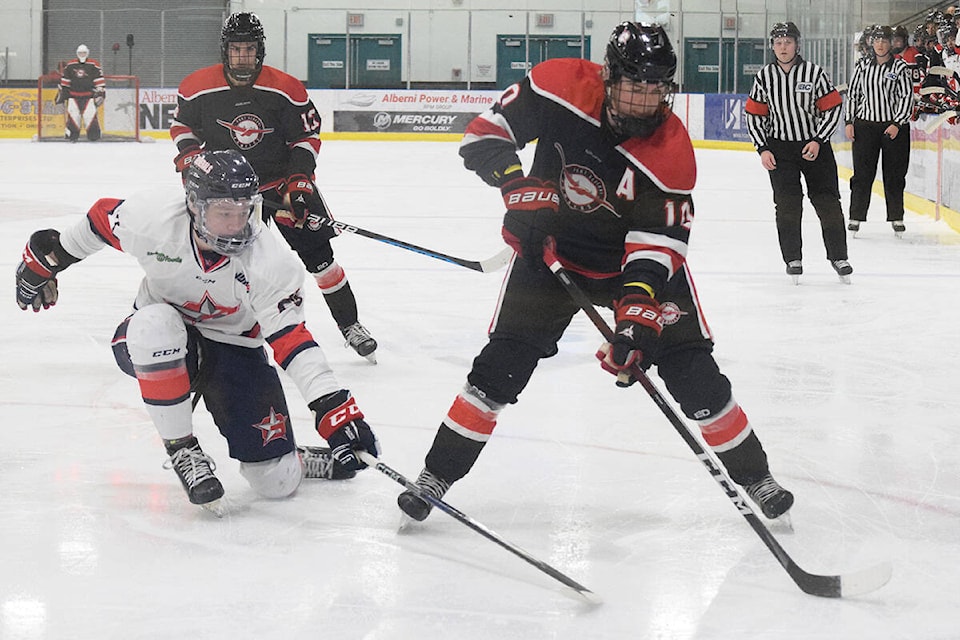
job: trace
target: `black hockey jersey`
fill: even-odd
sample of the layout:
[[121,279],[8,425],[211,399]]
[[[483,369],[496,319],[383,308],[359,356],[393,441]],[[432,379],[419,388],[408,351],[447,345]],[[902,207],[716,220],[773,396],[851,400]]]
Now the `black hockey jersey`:
[[96,60],[88,58],[83,63],[77,59],[71,60],[64,69],[60,80],[61,94],[66,97],[81,98],[90,98],[96,93],[101,93],[105,90],[106,82],[101,69]]
[[320,146],[320,117],[302,84],[292,76],[272,67],[264,66],[251,87],[233,87],[226,81],[222,63],[194,71],[182,81],[178,90],[178,103],[170,133],[179,150],[198,144],[209,150],[234,149],[243,154],[259,176],[262,190],[295,173],[313,175]]
[[535,66],[523,81],[507,89],[495,105],[468,124],[460,149],[466,167],[492,185],[509,165],[519,164],[517,151],[537,139],[535,157],[527,174],[557,183],[561,197],[559,212],[552,220],[550,231],[557,241],[557,252],[568,269],[593,278],[611,277],[622,272],[627,278],[644,282],[658,292],[684,265],[694,212],[691,196],[696,176],[695,158],[689,136],[680,120],[672,113],[650,138],[627,138],[612,132],[603,115],[605,90],[600,65],[581,59],[551,59]]

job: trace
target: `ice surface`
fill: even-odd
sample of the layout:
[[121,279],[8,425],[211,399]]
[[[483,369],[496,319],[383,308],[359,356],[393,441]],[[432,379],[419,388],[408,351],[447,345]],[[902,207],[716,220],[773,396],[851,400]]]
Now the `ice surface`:
[[[13,270],[32,230],[66,226],[99,196],[119,196],[162,183],[178,185],[172,144],[47,144],[0,142],[0,268],[8,273],[8,299],[0,308],[2,354],[0,453],[0,636],[3,640],[148,638],[519,639],[944,639],[960,637],[960,487],[956,329],[960,314],[960,236],[939,222],[907,212],[905,238],[895,239],[876,197],[867,223],[850,243],[853,285],[842,285],[826,261],[815,215],[806,203],[804,268],[800,286],[793,286],[779,257],[769,182],[755,154],[701,149],[690,264],[717,343],[716,356],[767,449],[775,475],[797,495],[792,533],[772,523],[770,527],[804,570],[832,575],[892,559],[894,578],[883,590],[851,600],[824,600],[801,594],[640,388],[618,389],[593,360],[599,337],[586,319],[574,319],[557,356],[543,363],[517,405],[508,407],[475,470],[446,495],[463,512],[596,592],[605,604],[587,608],[550,578],[440,512],[398,536],[397,484],[373,470],[341,483],[306,481],[292,499],[260,500],[244,482],[205,410],[196,411],[196,433],[218,464],[228,513],[220,520],[187,502],[139,399],[136,383],[115,368],[108,344],[114,329],[127,313],[141,274],[132,259],[107,249],[60,276],[61,301],[51,312],[20,312],[13,300]],[[306,287],[309,323],[344,385],[351,388],[380,437],[385,463],[414,478],[437,428],[483,343],[502,275],[476,273],[361,237],[344,234],[334,246],[360,302],[361,319],[381,343],[375,367],[345,348],[316,287]],[[317,180],[337,218],[449,254],[481,260],[499,252],[500,195],[461,167],[455,144],[328,141],[323,144]],[[291,409],[299,442],[319,444],[308,410],[290,382]]]

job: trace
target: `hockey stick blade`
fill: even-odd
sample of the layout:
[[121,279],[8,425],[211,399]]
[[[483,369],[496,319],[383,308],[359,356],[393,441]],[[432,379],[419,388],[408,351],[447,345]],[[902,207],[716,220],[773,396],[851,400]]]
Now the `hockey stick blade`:
[[466,515],[451,505],[423,490],[417,485],[366,451],[356,449],[355,453],[366,465],[377,470],[430,504],[520,558],[575,592],[587,602],[597,606],[603,602],[595,593],[546,563],[534,557],[519,547],[507,541],[485,526]]
[[[513,255],[513,251],[510,247],[506,247],[495,255],[484,260],[475,261],[457,257],[446,254],[401,240],[326,217],[310,214],[309,221],[319,226],[328,226],[334,229],[339,233],[351,233],[446,262],[484,273],[499,270],[509,262]],[[276,216],[280,218],[293,219],[292,213],[282,204],[264,199],[263,205],[276,211]]]
[[931,134],[944,124],[951,118],[955,118],[958,114],[956,110],[949,110],[928,119],[923,125],[923,129],[927,134]]
[[934,75],[946,77],[951,77],[954,75],[954,71],[944,66],[935,65],[927,68],[927,75]]
[[[629,372],[641,385],[695,455],[799,588],[807,594],[823,597],[838,597],[865,594],[880,588],[889,580],[892,574],[892,567],[887,563],[846,575],[820,575],[808,573],[798,566],[756,514],[752,508],[710,453],[706,451],[684,422],[670,406],[643,370],[635,364]],[[584,292],[572,279],[560,262],[555,250],[555,239],[548,237],[544,247],[544,261],[576,304],[580,307],[608,342],[613,342],[614,333]]]

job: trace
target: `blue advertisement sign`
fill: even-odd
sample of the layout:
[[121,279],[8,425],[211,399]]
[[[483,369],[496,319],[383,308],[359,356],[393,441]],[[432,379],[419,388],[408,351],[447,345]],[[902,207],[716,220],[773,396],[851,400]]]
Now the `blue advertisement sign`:
[[704,104],[704,139],[709,140],[751,142],[750,136],[747,128],[745,107],[747,99],[747,94],[706,94]]

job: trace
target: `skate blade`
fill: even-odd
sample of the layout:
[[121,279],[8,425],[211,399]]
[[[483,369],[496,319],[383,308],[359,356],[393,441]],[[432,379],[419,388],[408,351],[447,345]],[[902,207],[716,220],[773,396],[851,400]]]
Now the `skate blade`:
[[904,232],[895,232],[895,237],[902,240]]
[[375,365],[377,364],[377,359],[374,351],[371,353],[365,356],[363,356],[366,360]]
[[850,275],[842,275],[838,276],[841,282],[848,285],[853,283],[852,282],[851,277]]
[[401,514],[397,529],[397,534],[404,534],[411,533],[419,527],[420,522],[412,518],[405,513],[401,512]]
[[223,518],[226,513],[226,506],[221,497],[210,502],[200,505],[203,509],[211,513],[218,518]]
[[795,286],[800,284],[800,276],[798,275],[791,275],[792,282]]
[[771,524],[770,529],[779,533],[791,534],[795,533],[794,527],[792,522],[791,511],[789,511],[770,521]]

